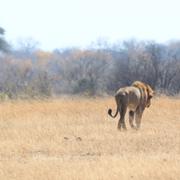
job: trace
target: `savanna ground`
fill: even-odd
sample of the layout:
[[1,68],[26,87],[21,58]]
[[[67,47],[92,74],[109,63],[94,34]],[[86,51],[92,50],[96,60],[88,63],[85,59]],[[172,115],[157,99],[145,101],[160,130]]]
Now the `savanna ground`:
[[69,180],[74,179],[81,180],[93,180],[97,179],[101,180],[118,179],[122,180],[131,179],[142,180],[146,179],[171,180],[180,180],[180,99],[173,99],[165,97],[153,99],[151,107],[144,112],[141,129],[137,131],[130,129],[127,117],[126,122],[128,128],[128,132],[121,132],[117,130],[117,122],[118,118],[113,119],[107,115],[107,109],[111,106],[115,112],[115,105],[114,98],[95,98],[91,99],[79,98],[61,98],[57,100],[35,101],[23,101],[5,102],[0,104],[0,179],[35,180]]

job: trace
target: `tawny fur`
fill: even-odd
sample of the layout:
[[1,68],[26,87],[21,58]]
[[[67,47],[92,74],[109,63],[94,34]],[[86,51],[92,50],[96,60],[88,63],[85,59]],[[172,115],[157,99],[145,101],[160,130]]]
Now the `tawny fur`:
[[[146,107],[147,109],[151,104],[151,99],[153,96],[154,92],[150,86],[140,81],[134,81],[131,86],[123,87],[118,90],[115,95],[115,99],[117,106],[116,112],[115,115],[112,115],[112,110],[110,109],[109,108],[108,113],[111,117],[115,118],[119,111],[120,117],[118,124],[118,129],[119,129],[123,128],[124,130],[128,129],[126,128],[125,119],[125,115],[128,109],[129,113],[129,121],[131,128],[138,129],[140,128],[142,115]],[[134,119],[135,121],[135,126],[134,123]]]

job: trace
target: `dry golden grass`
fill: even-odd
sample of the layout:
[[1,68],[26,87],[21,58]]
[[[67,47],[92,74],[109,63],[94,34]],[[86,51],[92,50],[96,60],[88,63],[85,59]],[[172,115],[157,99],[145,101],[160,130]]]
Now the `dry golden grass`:
[[69,180],[73,179],[92,180],[98,179],[100,180],[119,179],[124,180],[129,179],[142,180],[146,179],[171,180],[180,180],[180,100],[161,97],[153,100],[150,108],[145,111],[142,121],[142,128],[138,131],[131,130],[126,117],[126,123],[128,127],[128,132],[121,132],[117,130],[117,119],[111,119],[107,114],[107,109],[110,107],[115,110],[115,103],[113,98],[107,98],[103,99],[63,98],[57,100],[39,101],[24,101],[6,102],[0,104],[0,179],[4,180],[8,179],[27,180],[33,179],[44,180]]

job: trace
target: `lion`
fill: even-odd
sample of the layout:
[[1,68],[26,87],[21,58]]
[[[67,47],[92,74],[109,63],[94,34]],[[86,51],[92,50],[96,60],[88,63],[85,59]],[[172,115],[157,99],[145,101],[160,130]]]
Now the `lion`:
[[[143,113],[145,109],[146,108],[150,107],[151,103],[151,100],[154,94],[154,92],[150,85],[144,83],[140,81],[136,81],[132,83],[131,86],[123,87],[118,90],[115,95],[115,99],[117,106],[116,112],[115,115],[112,115],[112,109],[109,109],[108,112],[109,115],[114,118],[117,116],[118,112],[120,113],[120,118],[118,122],[118,129],[121,130],[121,128],[125,130],[128,128],[126,128],[125,119],[125,115],[128,109],[129,111],[129,123],[131,127],[132,128],[137,130],[139,129],[141,124],[141,120]],[[135,123],[136,125],[135,126],[133,122],[135,118]]]

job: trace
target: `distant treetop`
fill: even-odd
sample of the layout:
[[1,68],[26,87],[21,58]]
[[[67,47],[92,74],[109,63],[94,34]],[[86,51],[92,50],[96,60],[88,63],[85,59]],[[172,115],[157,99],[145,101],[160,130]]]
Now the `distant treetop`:
[[5,32],[5,31],[1,26],[0,29],[0,53],[1,51],[4,52],[8,51],[9,47],[9,45],[6,41],[3,36]]

